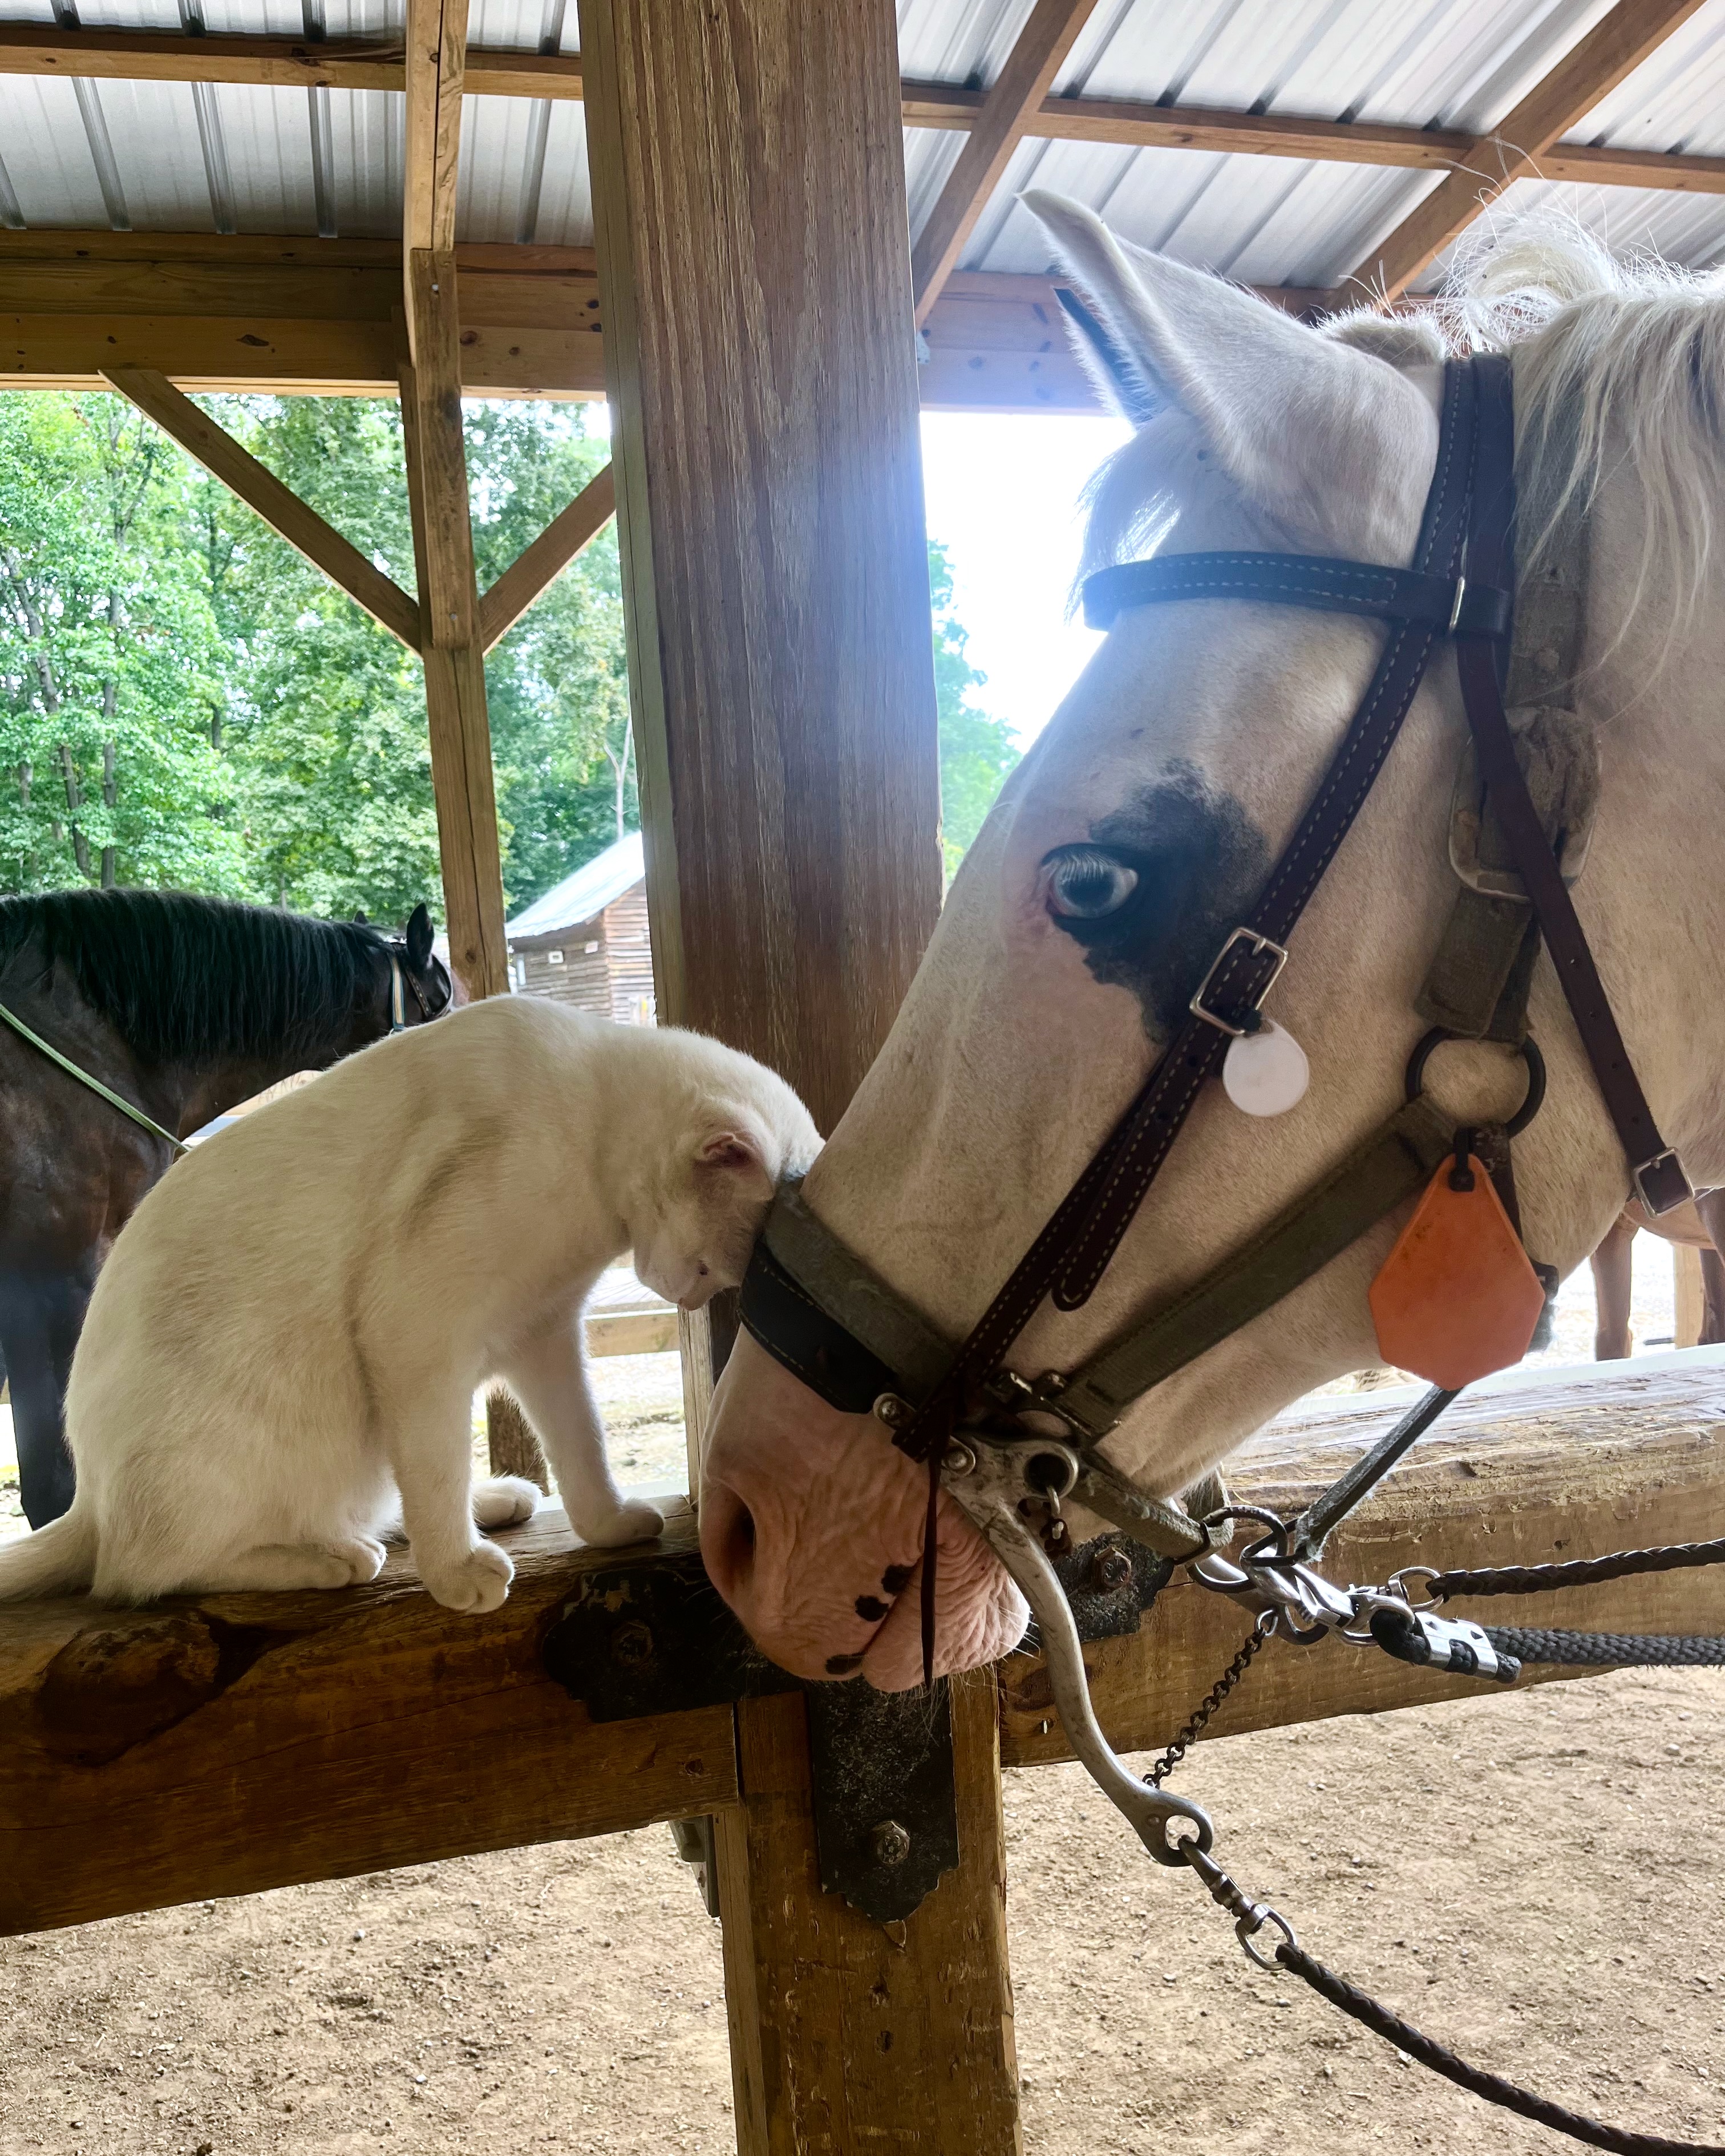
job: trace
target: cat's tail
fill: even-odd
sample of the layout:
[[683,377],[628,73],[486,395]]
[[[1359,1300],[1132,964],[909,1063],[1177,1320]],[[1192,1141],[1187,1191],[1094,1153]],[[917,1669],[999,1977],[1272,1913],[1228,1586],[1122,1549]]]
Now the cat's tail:
[[98,1546],[94,1514],[79,1506],[75,1501],[71,1511],[26,1537],[0,1544],[0,1602],[12,1602],[89,1589],[92,1582]]

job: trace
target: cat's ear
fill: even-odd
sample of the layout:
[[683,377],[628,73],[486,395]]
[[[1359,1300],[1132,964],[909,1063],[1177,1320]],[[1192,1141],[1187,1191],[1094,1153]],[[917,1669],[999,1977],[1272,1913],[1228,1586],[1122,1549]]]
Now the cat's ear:
[[417,905],[409,918],[406,930],[406,954],[409,964],[416,973],[422,973],[427,968],[432,956],[434,932],[431,916],[426,904]]
[[764,1150],[757,1136],[737,1127],[711,1132],[701,1140],[696,1152],[696,1170],[732,1181],[739,1193],[770,1198],[776,1186],[765,1163]]

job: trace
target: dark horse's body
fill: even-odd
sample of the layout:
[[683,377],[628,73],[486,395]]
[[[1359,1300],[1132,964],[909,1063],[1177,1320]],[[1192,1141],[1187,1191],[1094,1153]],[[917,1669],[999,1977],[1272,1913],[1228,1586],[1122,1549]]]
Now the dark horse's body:
[[[393,957],[405,977],[404,1017],[418,1024],[449,1004],[450,978],[433,955],[430,916],[417,907],[404,938],[388,941],[375,929],[170,891],[84,891],[0,900],[0,1003],[46,1041],[179,1138],[293,1072],[325,1067],[390,1030]],[[0,1351],[9,1380],[24,1511],[33,1527],[60,1515],[74,1486],[61,1423],[68,1372],[97,1271],[120,1229],[176,1155],[0,1021]]]

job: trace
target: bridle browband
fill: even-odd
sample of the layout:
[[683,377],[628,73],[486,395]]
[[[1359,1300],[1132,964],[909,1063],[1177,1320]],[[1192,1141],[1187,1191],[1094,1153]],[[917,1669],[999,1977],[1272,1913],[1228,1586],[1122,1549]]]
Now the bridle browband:
[[[1503,701],[1514,615],[1514,410],[1510,362],[1485,355],[1445,367],[1436,462],[1410,569],[1255,552],[1176,554],[1109,567],[1086,581],[1086,619],[1105,629],[1128,608],[1179,600],[1244,599],[1382,619],[1389,633],[1371,682],[1327,772],[1247,917],[1225,937],[1146,1081],[966,1339],[955,1350],[822,1226],[793,1190],[780,1194],[742,1286],[742,1322],[767,1350],[841,1410],[878,1413],[900,1449],[930,1469],[922,1607],[925,1672],[932,1667],[935,1509],[943,1460],[957,1433],[980,1426],[1026,1440],[1040,1434],[1024,1413],[1057,1417],[1086,1460],[1077,1494],[1157,1548],[1184,1522],[1187,1556],[1204,1547],[1204,1531],[1178,1510],[1134,1493],[1091,1450],[1132,1399],[1297,1284],[1420,1187],[1450,1149],[1450,1134],[1435,1110],[1416,1098],[1290,1217],[1281,1268],[1261,1262],[1281,1223],[1266,1232],[1244,1297],[1227,1265],[1076,1373],[1046,1374],[1032,1383],[1007,1367],[1005,1356],[1045,1297],[1068,1312],[1089,1299],[1232,1039],[1260,1026],[1263,1000],[1288,959],[1291,935],[1381,772],[1440,639],[1451,639],[1478,765],[1642,1203],[1661,1214],[1693,1195],[1686,1174],[1661,1134],[1631,1064],[1556,858],[1517,760]],[[1409,1421],[1422,1429],[1452,1395],[1433,1393]],[[1183,1322],[1197,1347],[1169,1344]]]

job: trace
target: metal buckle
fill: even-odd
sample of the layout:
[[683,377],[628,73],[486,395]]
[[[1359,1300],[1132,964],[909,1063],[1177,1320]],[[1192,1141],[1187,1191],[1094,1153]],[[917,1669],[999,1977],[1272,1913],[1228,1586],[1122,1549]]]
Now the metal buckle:
[[1206,1007],[1204,999],[1216,976],[1236,945],[1242,942],[1250,943],[1254,957],[1270,952],[1275,955],[1275,968],[1250,1007],[1255,1011],[1275,983],[1288,959],[1288,950],[1268,937],[1242,926],[1230,932],[1188,1006],[1192,1014],[1235,1039],[1245,1034],[1246,1029],[1231,1024]]
[[[1669,1147],[1634,1168],[1632,1178],[1638,1197],[1649,1213],[1659,1216],[1692,1200],[1695,1192],[1675,1149]],[[1655,1194],[1662,1178],[1664,1194]]]
[[1447,627],[1446,633],[1453,634],[1460,620],[1467,587],[1465,576],[1458,576],[1455,588],[1454,601]]

